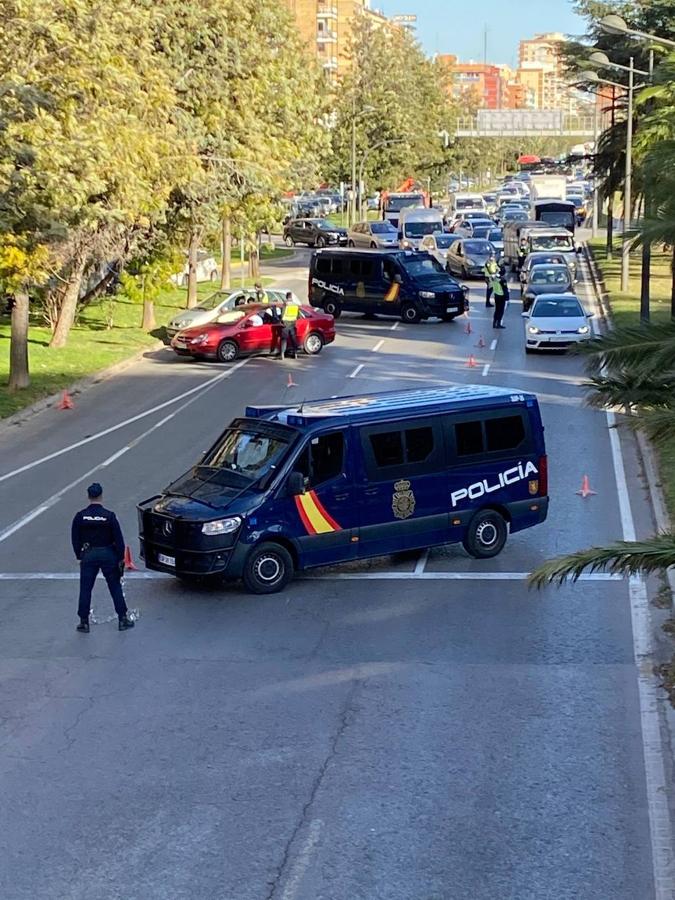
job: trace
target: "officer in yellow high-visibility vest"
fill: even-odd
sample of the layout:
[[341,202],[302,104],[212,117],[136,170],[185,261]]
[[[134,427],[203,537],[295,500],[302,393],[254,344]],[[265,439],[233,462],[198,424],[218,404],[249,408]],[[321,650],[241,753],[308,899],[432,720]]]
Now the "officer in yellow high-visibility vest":
[[291,292],[287,292],[282,309],[282,316],[281,314],[282,325],[280,349],[280,358],[284,359],[288,348],[289,355],[296,359],[297,354],[297,339],[296,324],[300,311],[299,305],[295,300]]

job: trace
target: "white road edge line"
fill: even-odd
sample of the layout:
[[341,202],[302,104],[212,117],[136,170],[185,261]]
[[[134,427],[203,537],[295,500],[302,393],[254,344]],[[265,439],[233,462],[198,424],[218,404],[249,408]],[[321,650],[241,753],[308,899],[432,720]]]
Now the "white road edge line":
[[490,350],[492,351],[496,350],[498,342],[498,340],[497,339],[493,339],[490,345]]
[[[648,595],[645,582],[641,577],[631,576],[628,580],[634,656],[637,680],[645,774],[645,782],[650,832],[655,900],[672,900],[675,895],[675,865],[672,826],[669,809],[665,763],[659,712],[660,697],[657,682],[653,672],[654,657]],[[606,411],[606,417],[619,506],[623,541],[636,541],[636,531],[626,476],[624,458],[614,412]],[[598,298],[593,289],[591,296],[596,312],[601,311]],[[597,319],[592,319],[593,333],[599,333]],[[584,263],[585,274],[588,278],[588,264]]]
[[382,339],[373,347],[372,352],[377,352],[380,350],[384,343],[384,339]]
[[357,377],[357,376],[362,369],[363,369],[365,364],[359,364],[347,377],[352,379]]
[[293,900],[297,897],[300,886],[309,867],[314,849],[319,840],[322,828],[324,823],[319,819],[314,819],[309,826],[309,832],[300,852],[297,857],[291,869],[290,875],[283,892],[281,900]]
[[95,434],[91,435],[61,449],[24,465],[0,476],[0,483],[67,453],[77,449],[91,442],[99,439],[151,415],[200,391],[206,390],[211,386],[227,377],[235,371],[245,365],[248,360],[245,359],[237,363],[229,369],[221,372],[212,378],[160,404]]
[[144,439],[172,419],[213,387],[221,380],[231,375],[247,361],[243,360],[202,387],[202,393],[191,396],[189,399],[138,436],[131,442],[106,460],[89,469],[50,497],[41,504],[11,524],[0,531],[0,543],[4,542],[15,533],[53,506],[69,491],[90,477],[97,471],[111,463],[129,449],[136,446]]
[[[416,562],[415,571],[393,571],[350,573],[334,573],[322,575],[309,574],[298,576],[299,580],[316,581],[349,580],[410,580],[443,581],[447,580],[462,581],[525,581],[529,576],[529,572],[469,572],[421,571],[420,564],[426,565],[426,560],[422,557]],[[0,572],[0,581],[74,581],[79,579],[79,572],[34,572],[22,573]],[[168,580],[174,578],[173,574],[140,570],[125,573],[125,580]],[[579,582],[612,582],[624,580],[622,576],[606,573],[592,573],[580,575]]]
[[490,364],[488,363],[483,366],[482,375],[484,377],[486,377],[488,373],[490,368]]
[[422,553],[416,563],[413,574],[418,575],[424,573],[425,568],[428,561],[430,550],[428,549]]

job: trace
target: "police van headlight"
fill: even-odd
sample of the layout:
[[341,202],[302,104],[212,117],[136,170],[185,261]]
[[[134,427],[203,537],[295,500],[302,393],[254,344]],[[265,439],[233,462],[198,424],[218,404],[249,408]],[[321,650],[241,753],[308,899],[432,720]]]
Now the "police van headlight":
[[532,325],[528,325],[528,333],[531,334],[538,334],[540,333],[540,329],[536,326]]
[[202,525],[202,533],[206,535],[215,535],[228,534],[237,530],[241,524],[241,517],[233,517],[207,522]]
[[434,299],[437,295],[433,292],[425,291],[420,291],[418,296],[422,299]]

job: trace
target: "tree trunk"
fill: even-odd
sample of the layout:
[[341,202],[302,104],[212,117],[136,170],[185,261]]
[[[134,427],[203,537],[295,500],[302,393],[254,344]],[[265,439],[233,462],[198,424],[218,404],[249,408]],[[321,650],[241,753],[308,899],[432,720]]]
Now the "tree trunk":
[[77,309],[81,284],[87,258],[86,253],[82,253],[74,259],[73,266],[68,276],[60,307],[57,323],[49,345],[52,349],[65,347],[71,329],[74,322]]
[[141,328],[145,331],[152,331],[157,327],[156,322],[154,308],[154,303],[151,299],[147,299],[146,295],[145,286],[146,277],[144,274],[143,279],[143,315]]
[[197,229],[193,229],[190,235],[188,254],[188,274],[187,297],[187,309],[197,306],[197,275],[198,253],[200,238],[200,234]]
[[613,195],[608,196],[607,211],[607,232],[606,255],[606,259],[612,259],[613,257]]
[[250,270],[251,278],[256,279],[260,278],[259,251],[259,243],[260,235],[256,234],[251,237],[249,254],[250,264]]
[[[641,273],[640,315],[642,322],[648,322],[650,318],[650,288],[651,266],[651,245],[649,241],[645,240],[643,234]],[[643,223],[649,216],[651,212],[651,204],[646,192],[643,199]]]
[[232,244],[231,221],[230,216],[225,216],[222,221],[222,259],[220,284],[221,290],[230,289],[231,281],[231,258]]
[[15,294],[11,317],[10,365],[8,391],[13,392],[26,388],[30,385],[28,352],[29,306],[29,297],[27,292],[23,290]]
[[672,258],[671,279],[671,318],[674,323],[675,321],[675,244],[672,249],[673,259]]

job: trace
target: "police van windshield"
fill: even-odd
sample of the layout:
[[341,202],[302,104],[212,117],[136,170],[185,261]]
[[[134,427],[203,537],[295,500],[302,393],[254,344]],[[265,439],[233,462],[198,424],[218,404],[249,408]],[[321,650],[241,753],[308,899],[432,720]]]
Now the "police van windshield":
[[550,249],[573,250],[571,235],[553,235],[531,236],[531,247],[535,250],[546,250]]
[[288,442],[276,434],[271,435],[236,429],[228,429],[219,442],[201,462],[200,466],[231,471],[252,481],[260,479],[277,467],[288,448]]
[[446,274],[445,270],[441,264],[433,257],[429,257],[417,255],[411,255],[400,260],[401,264],[410,275],[417,277],[430,276],[440,274]]

